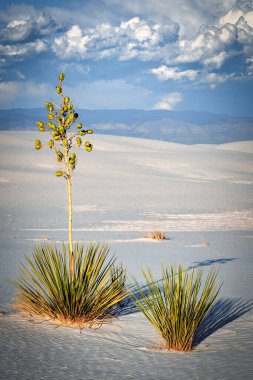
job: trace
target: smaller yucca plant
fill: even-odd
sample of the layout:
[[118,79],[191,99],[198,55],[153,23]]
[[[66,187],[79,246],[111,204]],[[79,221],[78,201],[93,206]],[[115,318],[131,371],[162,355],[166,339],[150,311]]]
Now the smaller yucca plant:
[[115,258],[108,259],[109,246],[105,245],[95,245],[91,243],[84,252],[83,246],[75,245],[74,249],[75,259],[74,278],[71,272],[71,262],[69,262],[67,252],[68,248],[63,244],[62,252],[55,246],[45,244],[41,246],[35,247],[31,258],[26,257],[26,264],[21,264],[18,281],[12,283],[16,286],[16,293],[14,305],[16,308],[26,313],[44,318],[49,318],[60,324],[67,325],[76,325],[82,328],[88,326],[99,325],[107,320],[111,315],[110,311],[114,305],[121,301],[126,297],[125,278],[125,272],[123,268],[115,266]]
[[203,268],[189,270],[185,267],[179,266],[177,267],[162,267],[162,282],[156,282],[150,270],[146,272],[142,270],[146,283],[145,288],[141,287],[135,280],[135,289],[132,293],[136,305],[162,337],[164,343],[162,348],[170,350],[181,351],[190,351],[193,347],[193,341],[196,331],[214,303],[221,287],[216,286],[217,280],[217,270],[211,269],[203,282]]

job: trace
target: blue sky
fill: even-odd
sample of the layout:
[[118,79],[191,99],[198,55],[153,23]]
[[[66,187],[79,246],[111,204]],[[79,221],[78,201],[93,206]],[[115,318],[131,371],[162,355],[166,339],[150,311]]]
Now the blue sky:
[[253,116],[253,1],[217,0],[142,0],[38,1],[11,1],[1,0],[0,9],[0,108],[31,108],[41,106],[45,100],[52,99],[58,73],[62,70],[66,76],[65,85],[66,93],[75,99],[76,104],[81,108],[98,109],[154,109],[206,111],[231,115]]

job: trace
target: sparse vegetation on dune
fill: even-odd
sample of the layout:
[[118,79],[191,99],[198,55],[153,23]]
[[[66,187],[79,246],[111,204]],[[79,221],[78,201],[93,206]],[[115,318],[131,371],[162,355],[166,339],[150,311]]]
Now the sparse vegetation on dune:
[[35,248],[31,258],[26,257],[26,263],[20,266],[19,276],[17,281],[13,283],[16,288],[15,307],[29,315],[45,318],[49,318],[58,323],[64,325],[75,325],[81,328],[88,326],[97,326],[107,321],[112,315],[111,311],[114,306],[125,298],[127,294],[125,286],[125,271],[122,265],[115,267],[115,258],[108,258],[109,248],[107,245],[95,245],[91,243],[84,252],[83,246],[74,245],[75,263],[74,274],[73,278],[67,253],[68,248],[63,244],[62,251],[51,245],[45,244]]
[[203,281],[203,268],[187,270],[186,267],[179,266],[177,267],[163,267],[162,272],[162,282],[156,282],[151,270],[143,273],[146,283],[145,291],[135,280],[135,290],[133,294],[134,301],[136,305],[157,331],[163,339],[163,349],[179,351],[191,351],[193,348],[193,339],[199,326],[210,310],[216,299],[220,289],[216,284],[217,276],[217,270],[211,269],[208,274],[205,281]]
[[150,232],[143,237],[145,238],[157,240],[165,240],[167,239],[165,233],[160,231],[152,231],[154,232]]
[[64,74],[60,73],[56,91],[60,98],[60,105],[50,102],[44,103],[47,110],[47,122],[37,121],[38,130],[49,135],[50,140],[43,144],[40,140],[35,139],[35,149],[39,150],[46,145],[54,154],[59,169],[54,173],[58,177],[62,177],[66,180],[68,197],[68,246],[63,245],[61,252],[56,246],[48,244],[35,247],[31,258],[26,257],[26,264],[21,264],[18,281],[14,282],[16,292],[15,307],[24,312],[44,318],[50,318],[64,325],[77,325],[81,327],[97,325],[103,323],[112,315],[114,306],[126,296],[125,287],[125,272],[122,266],[114,266],[115,259],[108,259],[109,246],[90,244],[84,253],[83,246],[73,245],[72,230],[72,176],[77,163],[77,153],[82,146],[86,151],[91,152],[94,146],[87,140],[83,144],[82,137],[93,133],[92,129],[84,129],[81,122],[76,123],[79,116],[69,97],[64,95],[62,85]]

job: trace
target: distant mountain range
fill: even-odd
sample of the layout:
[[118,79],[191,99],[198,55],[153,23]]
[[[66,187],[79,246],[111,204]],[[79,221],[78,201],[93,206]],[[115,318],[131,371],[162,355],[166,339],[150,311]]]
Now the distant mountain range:
[[[97,133],[112,135],[146,138],[186,144],[220,144],[237,141],[253,140],[253,118],[235,117],[231,117],[224,115],[217,115],[206,112],[201,112],[187,111],[183,112],[159,110],[153,110],[147,111],[130,109],[128,110],[90,110],[80,109],[78,111],[85,126],[93,129]],[[42,108],[35,109],[22,109],[0,110],[0,130],[37,130],[36,123],[39,120],[46,121],[46,111]]]

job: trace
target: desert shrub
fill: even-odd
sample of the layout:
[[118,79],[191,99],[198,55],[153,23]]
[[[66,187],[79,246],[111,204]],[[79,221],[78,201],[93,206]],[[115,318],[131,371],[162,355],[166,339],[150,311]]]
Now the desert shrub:
[[165,240],[166,238],[165,233],[160,231],[152,231],[154,232],[150,232],[143,237],[156,240]]
[[125,282],[125,269],[121,266],[115,266],[115,257],[108,258],[109,247],[106,245],[101,245],[91,243],[84,252],[83,246],[74,245],[75,262],[74,275],[73,277],[67,253],[68,248],[63,244],[62,252],[55,246],[47,244],[35,247],[31,258],[26,257],[26,263],[20,266],[19,276],[17,281],[12,283],[16,286],[16,292],[14,306],[18,309],[31,315],[39,316],[43,318],[47,317],[64,325],[76,325],[82,328],[88,326],[98,325],[105,322],[111,317],[110,310],[111,308],[126,297]]
[[188,351],[192,350],[193,339],[197,329],[210,310],[221,288],[217,286],[217,270],[211,269],[207,275],[205,281],[203,281],[203,268],[187,270],[186,267],[179,266],[177,267],[162,267],[162,278],[161,282],[156,282],[150,270],[143,273],[146,283],[145,291],[135,280],[135,289],[132,293],[133,298],[136,305],[158,332],[164,341],[162,348],[170,350],[183,351]]

